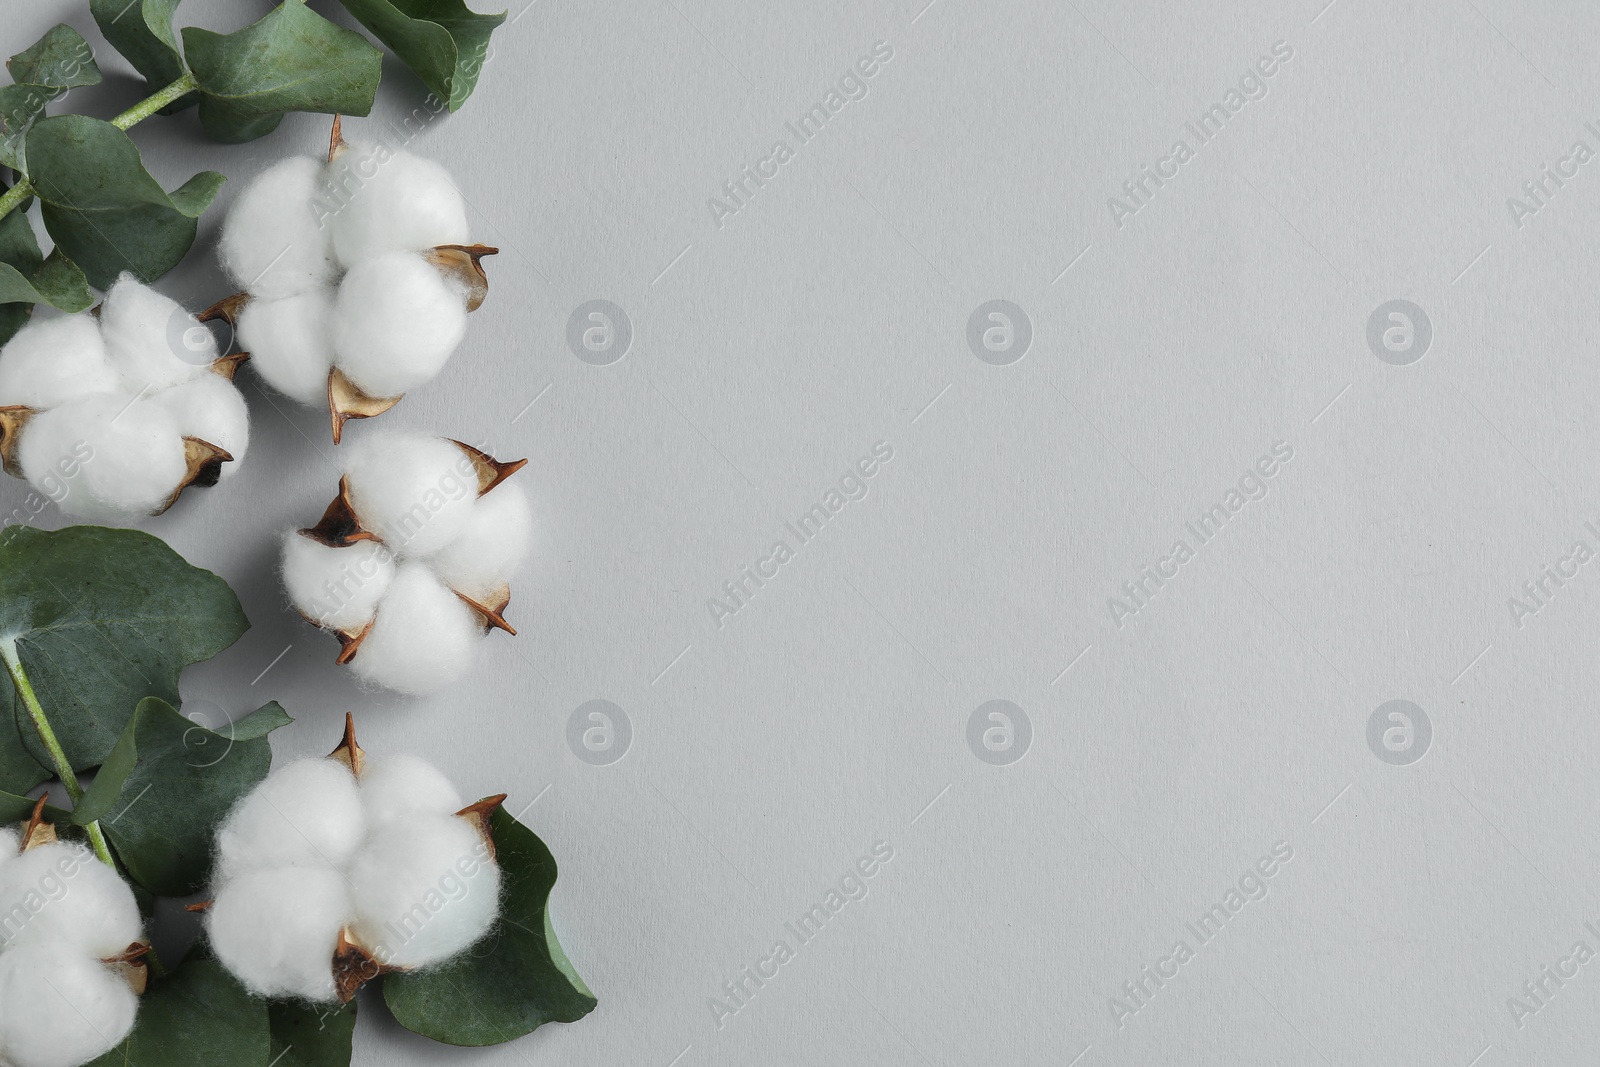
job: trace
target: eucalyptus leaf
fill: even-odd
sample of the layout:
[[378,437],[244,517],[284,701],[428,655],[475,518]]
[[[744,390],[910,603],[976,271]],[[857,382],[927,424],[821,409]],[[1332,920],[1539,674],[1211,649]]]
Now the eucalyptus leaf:
[[357,1005],[355,1001],[338,1008],[287,1001],[273,1001],[268,1006],[271,1039],[270,1062],[277,1067],[348,1067],[352,1057],[354,1028],[356,1023]]
[[25,140],[27,132],[38,118],[44,114],[47,105],[59,97],[63,90],[33,85],[18,84],[0,87],[0,165],[22,173],[25,169]]
[[[0,790],[0,825],[22,822],[29,819],[37,803],[36,799]],[[44,813],[45,821],[64,827],[71,826],[72,814],[47,803]]]
[[[8,341],[27,324],[31,317],[33,304],[0,304],[0,346]],[[4,780],[5,758],[2,745],[0,745],[0,780]]]
[[193,954],[168,976],[154,980],[141,1001],[134,1029],[124,1041],[86,1067],[266,1067],[271,1060],[267,1003],[252,996],[217,961]]
[[46,303],[69,313],[81,312],[93,305],[95,297],[89,289],[84,274],[58,249],[30,274],[25,274],[6,263],[0,262],[0,304],[18,303],[33,304]]
[[208,135],[221,142],[236,143],[258,138],[276,127],[285,112],[292,111],[369,115],[381,76],[381,52],[360,34],[330,22],[305,7],[304,0],[286,0],[257,22],[226,35],[195,27],[183,29],[184,50],[200,89],[200,120]]
[[[173,14],[180,0],[90,0],[91,12],[102,33],[115,49],[122,54],[147,81],[152,91],[159,90],[178,80],[186,70],[173,27]],[[191,94],[164,110],[169,113],[186,106],[194,100]]]
[[99,84],[103,79],[89,45],[76,30],[65,24],[58,24],[31,47],[11,57],[6,64],[13,81],[18,84],[63,89]]
[[575,1022],[598,1004],[561,949],[548,918],[548,898],[557,876],[556,861],[538,836],[502,810],[495,811],[490,826],[502,875],[502,912],[493,929],[479,944],[453,960],[424,971],[389,974],[382,979],[384,999],[400,1025],[435,1040],[459,1046],[483,1046],[503,1043],[524,1036],[547,1022]]
[[[179,675],[185,666],[212,657],[237,640],[249,626],[236,597],[222,578],[187,563],[161,540],[139,531],[80,525],[53,532],[12,525],[0,539],[0,653],[13,657],[29,680],[75,770],[99,766],[112,753],[141,699],[149,695],[176,702]],[[50,761],[16,692],[10,685],[0,688],[0,720],[13,719],[15,729],[0,729],[0,768],[16,767],[24,754],[43,767]],[[28,786],[0,779],[0,786],[19,792]]]
[[80,267],[93,287],[107,289],[122,271],[129,271],[148,284],[179,263],[192,245],[197,229],[196,219],[213,198],[225,179],[215,172],[201,172],[170,196],[144,168],[136,147],[124,132],[104,121],[74,114],[41,119],[27,134],[27,173],[40,200],[45,226],[59,248]]
[[[263,732],[249,738],[233,737],[226,728],[217,733],[187,718],[161,699],[147,698],[140,702],[124,733],[73,813],[79,826],[98,820],[132,880],[160,896],[183,896],[202,890],[208,882],[216,829],[229,810],[267,775],[272,753]],[[274,702],[256,724],[273,723],[278,727],[291,720]]]
[[341,0],[344,6],[374,35],[391,49],[451,111],[459,110],[476,87],[493,31],[505,21],[506,12],[490,15],[473,12],[463,0]]

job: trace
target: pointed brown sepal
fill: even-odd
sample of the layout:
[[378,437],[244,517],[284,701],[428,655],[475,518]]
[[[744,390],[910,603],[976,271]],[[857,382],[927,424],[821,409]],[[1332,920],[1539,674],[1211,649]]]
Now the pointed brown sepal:
[[381,963],[372,955],[349,938],[347,930],[342,930],[333,956],[332,967],[337,996],[341,1004],[347,1004],[363,985],[392,970]]
[[484,633],[488,632],[492,629],[499,629],[513,636],[517,636],[517,631],[505,619],[503,613],[510,601],[510,591],[508,585],[500,591],[492,602],[485,604],[476,601],[459,592],[455,592],[456,597],[484,617]]
[[373,397],[361,390],[337,367],[330,372],[327,391],[333,442],[340,444],[345,423],[353,419],[364,419],[383,414],[399,403],[403,396],[384,398]]
[[131,944],[121,955],[100,961],[120,975],[137,997],[145,994],[148,984],[149,973],[147,958],[151,948],[148,942],[138,941]]
[[183,437],[187,467],[187,472],[184,479],[162,505],[151,514],[159,515],[171,508],[177,501],[185,489],[191,487],[208,488],[216,485],[221,475],[222,464],[233,460],[231,453],[198,437]]
[[473,463],[479,480],[479,497],[485,495],[527,464],[527,459],[505,462],[500,461],[480,450],[458,440],[452,440],[469,458]]
[[479,801],[463,809],[455,814],[471,822],[485,845],[491,860],[496,859],[496,850],[491,831],[490,820],[496,811],[500,809],[507,798],[507,794],[499,794]]
[[251,298],[249,293],[241,291],[222,298],[196,316],[199,321],[203,323],[221,319],[231,326],[236,326],[240,314]]
[[184,910],[189,913],[203,913],[210,910],[214,905],[215,901],[209,900],[192,903],[184,906]]
[[481,244],[469,245],[440,245],[428,251],[425,256],[445,277],[463,287],[466,294],[466,308],[469,313],[474,312],[481,307],[488,294],[488,279],[481,262],[484,257],[498,254],[499,248]]
[[28,421],[38,413],[35,409],[20,405],[0,407],[0,461],[5,472],[16,477],[24,477],[17,454],[21,433]]
[[342,115],[334,114],[330,137],[328,156],[328,162],[331,162],[348,147],[342,133]]
[[347,713],[345,731],[340,745],[329,754],[329,758],[336,760],[346,765],[355,777],[359,778],[363,772],[365,752],[356,741],[353,713]]
[[209,367],[210,371],[230,381],[235,380],[239,366],[251,358],[249,352],[239,352],[218,358]]
[[302,529],[299,533],[328,547],[339,548],[361,541],[380,541],[379,536],[362,528],[349,497],[348,477],[342,476],[339,483],[339,492],[315,526]]
[[361,629],[356,631],[342,630],[332,631],[340,643],[341,649],[335,661],[336,665],[346,665],[355,658],[362,644],[370,632],[376,619],[367,622]]
[[58,842],[58,835],[54,825],[44,821],[43,815],[48,798],[41,796],[37,801],[30,817],[25,826],[21,842],[20,851],[24,853],[38,847]]

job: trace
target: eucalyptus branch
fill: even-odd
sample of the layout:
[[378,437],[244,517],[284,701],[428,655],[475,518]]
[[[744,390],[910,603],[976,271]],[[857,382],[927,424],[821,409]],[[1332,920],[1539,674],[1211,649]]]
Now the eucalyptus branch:
[[[49,754],[55,769],[72,801],[75,805],[81,801],[84,791],[67,757],[29,680],[18,656],[14,639],[2,639],[0,643],[0,659],[4,660],[16,690],[28,711],[37,732]],[[97,821],[91,821],[84,828],[99,859],[114,870],[116,866],[103,833]]]
[[[186,72],[183,76],[164,88],[110,120],[111,125],[125,131],[196,89],[197,83],[193,73]],[[19,174],[17,184],[0,196],[0,219],[2,219],[34,193],[34,186],[25,176]]]

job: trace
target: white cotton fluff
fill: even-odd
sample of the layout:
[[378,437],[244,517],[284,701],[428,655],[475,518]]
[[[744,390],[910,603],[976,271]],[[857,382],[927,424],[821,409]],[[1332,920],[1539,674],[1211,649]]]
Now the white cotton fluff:
[[20,847],[20,836],[16,831],[9,828],[0,828],[0,868],[4,867],[10,861],[18,858]]
[[339,368],[368,395],[380,397],[399,396],[436,376],[465,336],[467,314],[464,289],[447,281],[437,268],[418,254],[397,251],[360,262],[348,271],[340,289],[333,320],[333,340]]
[[326,405],[328,398],[328,378],[334,361],[332,325],[333,300],[330,289],[318,288],[279,299],[248,301],[239,317],[236,332],[240,349],[251,354],[250,364],[271,386],[292,399],[304,405]]
[[214,335],[191,314],[174,301],[124,273],[108,292],[100,315],[101,332],[113,367],[121,376],[124,390],[135,396],[162,390],[204,375],[220,355]]
[[345,469],[351,502],[364,528],[378,535],[401,558],[435,552],[456,538],[466,525],[473,510],[478,488],[474,466],[458,446],[447,440],[425,435],[388,432],[365,437],[350,449]]
[[377,828],[391,822],[429,813],[455,813],[465,807],[463,799],[447,777],[424,759],[408,754],[391,754],[366,760],[360,783],[361,800],[370,825]]
[[219,871],[229,878],[254,870],[286,866],[337,867],[346,863],[358,848],[367,830],[354,780],[346,766],[332,759],[310,759],[293,762],[275,771],[234,808],[219,830],[217,848]]
[[462,677],[470,667],[473,647],[482,634],[481,618],[440,581],[427,567],[417,562],[399,565],[392,584],[379,605],[375,621],[350,664],[356,675],[364,680],[408,695],[429,694]]
[[127,884],[88,849],[65,841],[34,847],[0,868],[0,950],[8,951],[27,945],[63,945],[91,959],[107,959],[119,956],[142,937],[142,920],[137,903]]
[[336,996],[331,965],[341,931],[355,918],[346,875],[334,866],[284,866],[249,871],[229,880],[218,892],[206,916],[206,932],[219,961],[254,993],[269,997],[287,997],[326,1002]]
[[154,512],[168,500],[188,471],[182,437],[169,414],[155,402],[103,393],[40,413],[25,425],[17,452],[25,477],[36,488],[57,501],[65,513],[94,520],[113,521]]
[[348,267],[385,252],[422,250],[440,245],[467,243],[469,232],[465,204],[448,171],[435,162],[385,146],[351,143],[326,167],[324,204],[334,208],[328,221],[335,255]]
[[469,519],[458,536],[433,556],[432,565],[448,586],[479,603],[486,603],[506,585],[527,551],[532,535],[532,515],[522,489],[512,482],[505,482],[475,502]]
[[[358,801],[353,811],[343,794],[330,818],[343,821],[340,839],[354,838],[357,844],[336,863],[304,865],[281,864],[278,828],[264,824],[240,825],[231,817],[218,846],[234,859],[219,862],[213,903],[205,923],[218,959],[255,994],[326,1002],[336,998],[332,959],[341,932],[383,965],[410,968],[443,962],[486,934],[498,912],[500,872],[473,822],[453,814],[462,806],[459,794],[440,772],[416,756],[366,757],[359,782],[343,764],[328,760],[290,764],[271,773],[240,806],[242,812],[264,791],[279,799],[306,788],[303,767],[312,762],[336,769]],[[316,793],[327,784],[320,781],[309,787]]]
[[318,207],[324,167],[312,157],[295,157],[281,161],[261,174],[242,191],[229,211],[219,243],[219,255],[232,280],[259,299],[273,300],[298,294],[332,281],[336,267],[330,260],[329,233]]
[[231,381],[216,374],[207,374],[157,394],[151,401],[167,411],[182,436],[198,438],[222,448],[230,454],[233,461],[221,465],[221,476],[226,479],[236,473],[245,457],[249,441],[249,412],[243,397]]
[[189,472],[183,437],[194,437],[220,447],[233,457],[220,468],[223,478],[234,474],[248,447],[248,412],[242,396],[229,380],[210,370],[219,355],[215,338],[197,319],[171,300],[124,274],[110,290],[98,320],[88,315],[36,320],[23,327],[0,351],[0,407],[19,406],[32,410],[17,435],[16,458],[25,478],[42,495],[57,502],[66,514],[99,521],[124,522],[162,509],[175,497]]
[[121,379],[111,367],[98,323],[89,315],[76,315],[38,319],[14,336],[0,351],[0,406],[24,406],[45,410],[85,395],[117,391]]
[[359,917],[352,928],[356,940],[387,966],[417,968],[446,960],[472,945],[491,924],[499,908],[500,875],[475,827],[463,818],[426,814],[381,826],[350,867],[351,896]]
[[0,1061],[11,1067],[79,1067],[111,1050],[132,1031],[139,1000],[123,978],[99,960],[63,945],[25,945],[0,954]]
[[359,631],[374,615],[377,605],[392,581],[396,567],[392,554],[383,543],[360,540],[344,547],[329,547],[295,530],[285,534],[282,568],[286,590],[295,609],[323,628],[339,631]]

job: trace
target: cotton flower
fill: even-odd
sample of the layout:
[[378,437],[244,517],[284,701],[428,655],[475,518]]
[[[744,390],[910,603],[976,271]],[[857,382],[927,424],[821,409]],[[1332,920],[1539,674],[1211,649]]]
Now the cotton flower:
[[130,887],[83,846],[55,840],[53,828],[39,822],[37,814],[23,835],[0,829],[0,1062],[12,1067],[78,1067],[110,1051],[132,1031],[145,978],[142,918]]
[[210,486],[233,473],[246,454],[249,437],[248,410],[232,379],[239,358],[220,357],[214,337],[195,316],[126,273],[112,286],[98,314],[36,319],[17,332],[0,351],[0,456],[7,472],[24,478],[42,495],[56,501],[67,514],[93,520],[122,522],[165,511],[189,485]]
[[434,379],[464,338],[467,314],[480,306],[488,289],[480,258],[497,250],[470,244],[465,204],[448,172],[436,163],[384,145],[345,143],[336,120],[328,162],[300,156],[275,164],[244,190],[227,217],[219,248],[222,264],[243,292],[216,304],[211,313],[235,323],[240,347],[250,353],[252,365],[271,386],[302,404],[329,407],[335,444],[347,420],[382,414],[408,392]]
[[408,694],[431,693],[462,677],[470,667],[475,645],[490,628],[516,633],[502,615],[510,599],[510,577],[528,549],[533,525],[528,503],[518,487],[504,481],[526,462],[502,463],[462,443],[418,434],[385,433],[368,437],[348,450],[339,495],[316,526],[287,533],[283,541],[282,572],[290,602],[308,621],[340,637],[341,657],[363,681]]
[[215,897],[206,912],[207,933],[219,960],[250,990],[262,996],[319,1002],[348,1001],[360,985],[382,973],[429,967],[461,953],[486,933],[499,913],[500,874],[486,820],[503,796],[467,807],[451,782],[428,762],[407,754],[370,758],[356,744],[348,724],[345,743],[328,758],[297,761],[275,770],[237,806],[219,830]]

